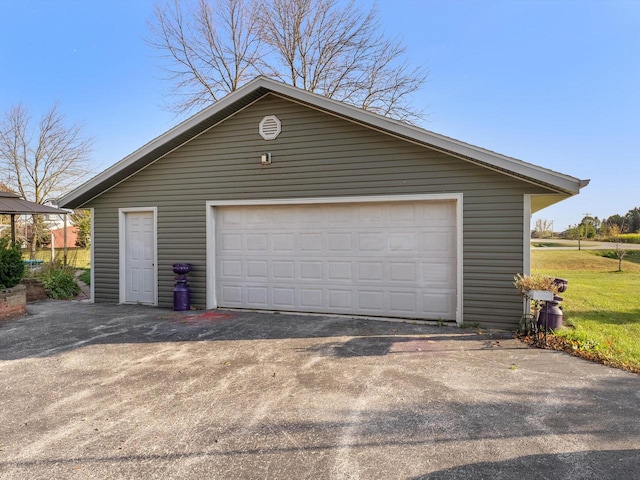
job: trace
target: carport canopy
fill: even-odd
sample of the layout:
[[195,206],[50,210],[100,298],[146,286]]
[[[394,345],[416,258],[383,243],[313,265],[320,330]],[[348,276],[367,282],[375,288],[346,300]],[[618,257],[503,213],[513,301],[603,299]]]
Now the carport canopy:
[[42,215],[51,214],[66,215],[67,211],[33,202],[22,199],[19,195],[10,192],[0,191],[0,215],[10,215],[11,219],[11,236],[12,244],[15,244],[16,235],[15,226],[15,215]]

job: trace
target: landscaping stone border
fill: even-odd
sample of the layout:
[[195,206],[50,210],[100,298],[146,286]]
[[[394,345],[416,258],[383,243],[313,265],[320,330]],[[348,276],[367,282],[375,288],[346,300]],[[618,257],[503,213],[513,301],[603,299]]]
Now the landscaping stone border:
[[0,290],[0,321],[26,315],[27,311],[26,309],[27,297],[27,287],[21,283],[11,288]]
[[27,302],[39,301],[49,298],[50,291],[46,289],[43,282],[35,278],[23,278],[20,283],[26,286],[26,294]]

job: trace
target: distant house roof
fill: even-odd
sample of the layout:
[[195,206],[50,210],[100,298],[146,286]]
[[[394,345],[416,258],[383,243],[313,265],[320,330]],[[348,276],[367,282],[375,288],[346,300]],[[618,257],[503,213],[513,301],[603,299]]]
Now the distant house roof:
[[525,162],[448,137],[385,117],[264,77],[258,77],[250,82],[151,141],[60,199],[58,204],[65,208],[79,208],[89,201],[201,133],[224,120],[236,112],[270,93],[380,131],[503,173],[547,188],[550,192],[549,198],[541,202],[537,209],[578,193],[580,189],[588,184],[590,180],[582,180]]
[[[75,226],[69,226],[66,228],[67,234],[67,240],[66,245],[69,249],[75,247],[78,235],[78,227],[74,225]],[[58,228],[56,229],[51,229],[50,233],[54,238],[54,246],[57,248],[62,248],[64,245],[65,228]]]

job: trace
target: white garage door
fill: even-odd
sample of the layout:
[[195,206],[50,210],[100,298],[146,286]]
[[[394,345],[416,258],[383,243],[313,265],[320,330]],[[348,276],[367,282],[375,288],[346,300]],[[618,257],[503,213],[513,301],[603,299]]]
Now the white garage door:
[[456,320],[456,207],[454,201],[420,201],[412,202],[315,204],[309,205],[227,206],[215,207],[216,267],[216,296],[218,306],[223,307],[384,316],[411,318]]

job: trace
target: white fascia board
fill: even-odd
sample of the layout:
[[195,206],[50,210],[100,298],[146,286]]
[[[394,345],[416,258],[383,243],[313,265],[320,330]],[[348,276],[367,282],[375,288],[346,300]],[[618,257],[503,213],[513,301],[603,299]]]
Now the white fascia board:
[[531,195],[524,195],[523,198],[523,266],[522,273],[528,275],[530,274],[531,249],[531,245],[530,241],[531,235],[530,231],[531,229]]
[[335,100],[269,80],[263,79],[270,83],[264,86],[278,93],[332,112],[338,115],[351,118],[361,123],[370,125],[378,129],[389,131],[396,134],[446,151],[455,153],[489,165],[499,169],[525,176],[556,187],[563,191],[577,194],[581,188],[587,185],[589,181],[580,179],[554,171],[488,150],[442,135],[342,103]]
[[233,92],[167,131],[146,144],[86,182],[71,192],[59,199],[59,204],[65,204],[86,193],[97,185],[107,180],[109,177],[130,166],[138,160],[165,143],[172,140],[228,106],[241,97],[248,91],[259,88],[262,85],[255,85],[265,78],[259,77]]
[[217,113],[252,91],[263,88],[338,115],[352,119],[363,124],[432,146],[436,148],[478,161],[497,169],[527,177],[555,187],[564,192],[577,194],[588,182],[503,155],[432,132],[416,127],[310,92],[263,77],[258,77],[161,135],[110,167],[60,199],[60,204],[65,204],[84,194],[113,175],[128,167],[163,144],[186,132],[211,116]]
[[347,196],[305,197],[270,198],[266,199],[246,199],[206,201],[207,208],[213,206],[245,206],[268,205],[297,205],[320,204],[355,203],[414,201],[439,201],[451,200],[462,201],[462,193],[452,193],[430,194],[394,194],[357,196],[359,195]]

